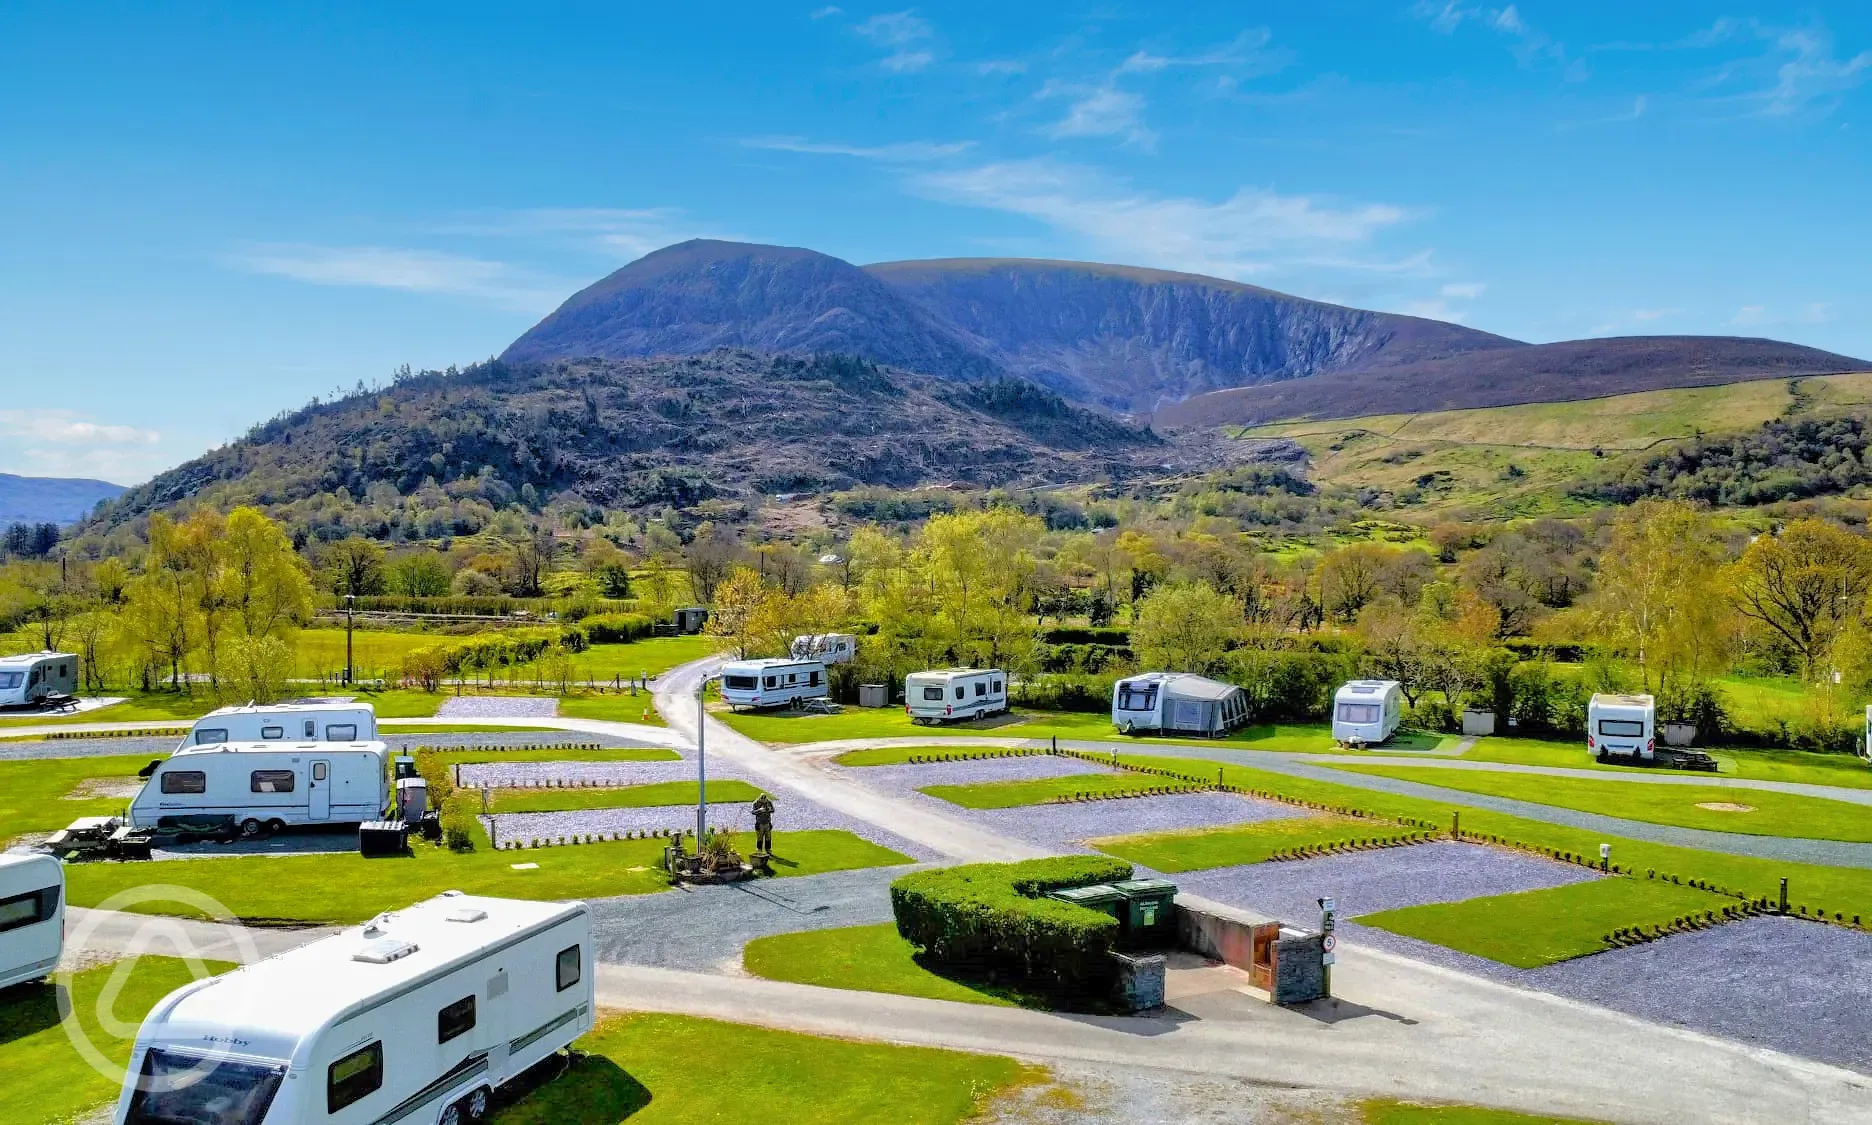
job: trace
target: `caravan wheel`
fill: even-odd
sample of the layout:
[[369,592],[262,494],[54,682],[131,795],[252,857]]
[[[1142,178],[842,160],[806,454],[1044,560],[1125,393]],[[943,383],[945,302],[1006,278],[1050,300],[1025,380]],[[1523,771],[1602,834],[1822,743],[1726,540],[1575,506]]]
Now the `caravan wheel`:
[[491,1103],[491,1091],[486,1087],[481,1087],[469,1095],[462,1104],[464,1108],[466,1120],[475,1123],[482,1122],[487,1118]]
[[239,829],[239,834],[242,839],[249,840],[260,839],[265,832],[265,827],[259,819],[248,818],[240,822]]
[[276,835],[285,830],[286,826],[282,819],[274,818],[267,822],[266,829],[269,835]]

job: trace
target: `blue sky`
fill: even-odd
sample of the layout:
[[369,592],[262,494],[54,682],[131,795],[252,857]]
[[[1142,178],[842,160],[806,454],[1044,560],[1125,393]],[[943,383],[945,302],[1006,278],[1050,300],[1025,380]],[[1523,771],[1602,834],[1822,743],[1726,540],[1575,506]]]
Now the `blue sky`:
[[0,23],[0,471],[138,480],[240,434],[253,422],[406,364],[437,367],[487,358],[576,289],[656,246],[699,235],[805,245],[860,263],[910,257],[1012,255],[1115,261],[1213,273],[1315,298],[1446,318],[1527,340],[1680,332],[1767,335],[1872,358],[1872,226],[1866,219],[1872,12],[1847,2],[1790,8],[1540,0],[1503,6],[1449,2],[883,5],[690,4],[108,5],[10,0]]

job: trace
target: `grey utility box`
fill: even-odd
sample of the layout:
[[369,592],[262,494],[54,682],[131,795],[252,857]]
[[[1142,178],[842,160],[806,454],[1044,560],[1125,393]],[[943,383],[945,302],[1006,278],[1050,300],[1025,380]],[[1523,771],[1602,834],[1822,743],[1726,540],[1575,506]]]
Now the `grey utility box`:
[[858,706],[868,708],[883,708],[889,706],[889,684],[860,684],[858,691]]

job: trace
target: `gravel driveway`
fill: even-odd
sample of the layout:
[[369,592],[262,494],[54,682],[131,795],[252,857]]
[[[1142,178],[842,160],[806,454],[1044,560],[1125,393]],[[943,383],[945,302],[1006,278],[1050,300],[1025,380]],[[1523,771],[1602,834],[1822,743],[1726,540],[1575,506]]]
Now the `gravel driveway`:
[[438,718],[552,718],[558,715],[558,699],[550,697],[499,696],[457,696],[444,700],[436,714]]

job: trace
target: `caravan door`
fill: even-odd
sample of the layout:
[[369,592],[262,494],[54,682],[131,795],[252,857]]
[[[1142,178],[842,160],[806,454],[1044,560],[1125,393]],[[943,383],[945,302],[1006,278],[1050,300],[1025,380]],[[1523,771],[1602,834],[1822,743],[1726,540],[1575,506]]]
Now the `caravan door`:
[[314,821],[328,820],[331,815],[331,762],[322,759],[311,761],[310,768],[309,799],[310,803],[309,818]]

